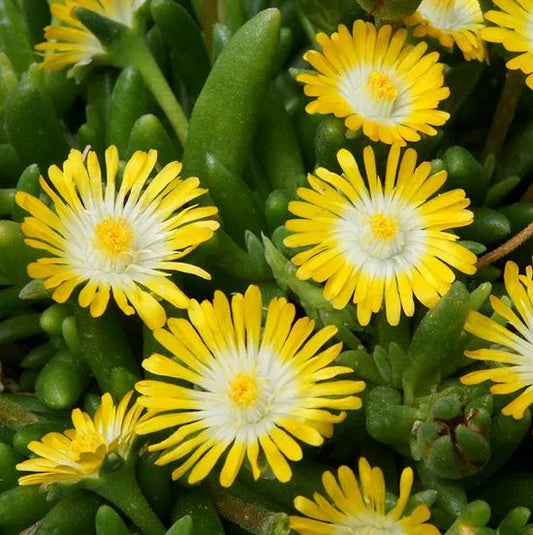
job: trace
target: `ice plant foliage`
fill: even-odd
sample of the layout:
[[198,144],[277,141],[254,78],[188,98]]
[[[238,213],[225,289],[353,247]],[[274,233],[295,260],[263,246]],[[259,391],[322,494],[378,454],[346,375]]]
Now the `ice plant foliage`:
[[290,527],[299,535],[345,535],[354,534],[377,535],[438,535],[439,531],[436,527],[425,522],[430,519],[430,511],[426,505],[418,505],[408,516],[404,514],[413,483],[413,472],[411,468],[404,468],[400,478],[400,495],[394,507],[387,511],[385,504],[386,489],[383,473],[380,468],[372,466],[362,457],[359,461],[359,482],[351,469],[346,466],[339,467],[337,478],[329,471],[324,473],[322,479],[328,498],[316,492],[313,500],[300,496],[295,499],[294,507],[306,517],[296,516],[290,517]]
[[95,57],[105,55],[105,50],[100,42],[77,18],[74,12],[75,8],[84,8],[129,27],[133,27],[135,12],[144,4],[146,0],[65,0],[64,4],[53,2],[50,7],[52,15],[59,20],[60,24],[46,26],[44,32],[45,42],[36,45],[36,50],[44,55],[45,59],[41,65],[44,68],[52,70],[60,70],[66,67],[88,65]]
[[485,18],[498,26],[484,28],[481,33],[482,38],[489,42],[502,43],[507,51],[522,53],[508,61],[506,65],[510,70],[520,70],[527,75],[526,83],[533,90],[533,3],[529,0],[494,0],[494,4],[502,11],[491,10],[485,13]]
[[179,308],[186,308],[190,301],[169,276],[169,272],[178,271],[210,279],[209,274],[203,268],[179,261],[200,244],[211,238],[219,223],[208,218],[218,213],[215,207],[184,206],[190,201],[205,193],[196,177],[180,179],[181,163],[171,162],[149,180],[157,161],[157,151],[137,151],[126,164],[121,181],[117,184],[119,157],[116,147],[110,146],[105,153],[106,170],[104,182],[96,153],[90,150],[85,163],[81,152],[72,149],[62,169],[54,165],[49,168],[49,182],[40,176],[40,185],[52,202],[51,209],[42,201],[25,192],[16,193],[16,202],[32,215],[21,224],[26,243],[32,247],[46,251],[47,256],[28,265],[28,272],[31,277],[44,280],[44,287],[55,289],[52,296],[58,303],[66,301],[78,285],[84,284],[77,299],[81,307],[90,307],[91,316],[98,317],[104,313],[111,296],[126,315],[137,313],[151,329],[163,326],[167,316],[162,306],[150,292]]
[[432,307],[447,291],[456,277],[450,266],[470,275],[475,272],[476,256],[457,242],[458,237],[445,230],[468,225],[473,221],[473,213],[465,209],[469,204],[464,191],[457,189],[433,196],[443,186],[447,176],[445,170],[431,175],[431,165],[428,161],[417,165],[417,152],[408,148],[402,155],[399,145],[392,145],[388,155],[384,184],[378,175],[374,153],[371,147],[364,148],[365,179],[361,173],[353,155],[343,149],[337,155],[343,176],[321,167],[307,177],[311,188],[299,188],[297,192],[302,200],[289,203],[289,209],[298,219],[287,220],[286,228],[293,233],[283,241],[289,247],[310,247],[291,258],[299,268],[296,273],[297,278],[326,282],[323,295],[338,309],[343,309],[351,299],[357,306],[357,317],[361,325],[368,324],[372,314],[380,310],[384,301],[388,323],[395,325],[399,322],[402,309],[407,316],[412,316],[415,310],[413,295],[426,306]]
[[481,61],[485,59],[485,48],[484,43],[479,34],[484,25],[483,15],[478,0],[423,0],[416,12],[405,20],[406,24],[414,27],[413,33],[415,37],[422,37],[429,36],[438,39],[441,45],[448,48],[452,48],[455,42],[468,61],[473,59]]
[[223,454],[227,451],[220,475],[220,483],[226,487],[232,484],[246,456],[256,479],[261,475],[261,452],[276,478],[284,483],[292,477],[288,461],[299,461],[302,457],[302,450],[297,440],[313,446],[321,445],[325,437],[331,436],[334,424],[344,420],[345,412],[334,414],[329,410],[359,409],[362,401],[353,395],[363,390],[365,385],[360,381],[330,379],[353,370],[342,366],[329,366],[342,349],[340,343],[321,349],[337,330],[330,325],[313,334],[314,321],[306,317],[295,320],[295,307],[283,298],[275,298],[270,302],[264,323],[262,319],[262,297],[258,287],[251,285],[244,295],[235,293],[230,302],[224,294],[217,290],[212,303],[191,301],[189,320],[173,318],[168,321],[169,330],[159,329],[154,331],[155,338],[174,355],[174,360],[155,353],[143,362],[144,369],[156,375],[189,382],[191,386],[173,384],[159,380],[145,380],[137,383],[136,388],[142,395],[138,402],[149,409],[151,417],[137,426],[136,432],[142,434],[177,428],[168,438],[150,446],[151,451],[164,450],[156,463],[162,465],[187,458],[173,472],[173,478],[177,479],[190,470],[188,481],[194,483],[206,478]]
[[505,287],[517,313],[495,296],[490,297],[492,307],[497,314],[505,319],[510,328],[503,326],[495,321],[475,311],[470,312],[464,329],[476,336],[493,344],[491,347],[466,352],[467,356],[473,359],[499,363],[500,366],[474,371],[460,378],[463,384],[471,385],[490,380],[496,383],[490,388],[493,394],[508,394],[523,390],[520,394],[502,410],[503,414],[519,419],[523,417],[526,410],[533,402],[533,266],[527,266],[525,275],[520,275],[518,266],[513,262],[507,262],[504,273]]
[[77,408],[72,411],[72,420],[74,427],[62,433],[54,432],[48,433],[39,441],[32,441],[27,447],[37,456],[17,464],[17,470],[33,473],[19,477],[19,485],[41,485],[45,488],[54,484],[71,485],[87,478],[97,478],[101,466],[109,453],[115,453],[127,461],[135,437],[134,428],[142,418],[143,408],[136,403],[128,408],[133,392],[128,392],[116,407],[109,393],[104,394],[93,419],[86,413]]
[[356,20],[351,34],[343,24],[331,37],[320,32],[316,38],[323,51],[310,50],[304,57],[318,72],[300,74],[297,79],[304,84],[305,95],[316,98],[307,105],[306,110],[310,113],[332,114],[345,120],[346,127],[354,132],[362,128],[364,134],[373,141],[381,141],[388,144],[420,141],[420,134],[436,135],[435,126],[442,126],[450,116],[447,112],[437,110],[438,103],[449,96],[449,89],[443,86],[443,65],[437,62],[440,56],[435,52],[425,54],[427,43],[419,43],[415,46],[405,44],[407,33],[405,29],[394,31],[390,25],[383,26],[378,31],[372,23]]

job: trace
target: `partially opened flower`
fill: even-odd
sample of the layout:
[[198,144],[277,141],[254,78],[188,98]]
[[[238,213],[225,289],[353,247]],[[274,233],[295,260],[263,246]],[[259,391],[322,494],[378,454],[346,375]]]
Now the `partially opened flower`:
[[457,242],[458,237],[445,230],[468,225],[473,222],[473,214],[465,208],[470,204],[463,190],[457,189],[432,197],[443,185],[447,176],[445,170],[431,175],[431,163],[424,162],[417,166],[417,152],[408,148],[402,156],[398,144],[390,148],[383,185],[377,173],[375,157],[371,146],[364,149],[365,178],[364,179],[353,156],[346,150],[339,151],[337,157],[344,174],[340,175],[321,168],[307,178],[312,189],[300,188],[296,191],[302,200],[289,203],[289,210],[300,219],[287,220],[286,228],[293,233],[283,241],[287,247],[309,247],[292,258],[293,263],[299,267],[295,275],[302,280],[311,278],[318,282],[325,282],[324,295],[338,309],[343,309],[351,299],[357,306],[357,316],[361,325],[369,324],[372,313],[379,312],[384,301],[388,323],[398,324],[402,310],[408,317],[414,314],[414,296],[426,306],[431,307],[447,292],[456,276],[449,265],[469,275],[475,272],[476,256]]
[[60,70],[66,67],[87,65],[96,57],[106,54],[105,48],[89,29],[78,20],[74,12],[75,8],[84,8],[129,27],[133,27],[135,22],[135,13],[145,2],[145,0],[65,0],[64,4],[55,2],[51,4],[50,9],[53,16],[60,21],[60,24],[46,26],[44,32],[45,42],[39,44],[34,48],[46,56],[41,67],[53,70]]
[[467,356],[473,359],[498,363],[498,366],[472,372],[462,377],[461,382],[468,385],[477,384],[489,380],[495,383],[491,388],[492,394],[510,394],[518,391],[522,391],[515,399],[503,408],[502,414],[518,419],[522,418],[526,410],[533,402],[533,267],[528,265],[525,275],[520,275],[518,266],[513,262],[507,262],[504,273],[504,279],[506,290],[516,310],[516,313],[500,299],[494,296],[490,297],[491,305],[495,312],[507,321],[508,327],[503,326],[499,323],[475,311],[470,312],[464,329],[477,337],[492,343],[490,347],[466,352]]
[[438,39],[441,45],[451,49],[455,43],[463,53],[465,59],[483,61],[486,54],[484,43],[479,33],[484,26],[483,14],[478,0],[423,0],[414,14],[405,19],[406,24],[414,26],[413,35],[417,37],[429,36]]
[[138,313],[150,328],[162,327],[167,315],[152,293],[179,308],[187,308],[189,300],[168,275],[175,270],[209,279],[210,275],[200,267],[185,263],[180,260],[200,244],[211,238],[219,223],[208,218],[218,213],[215,207],[184,206],[190,201],[205,193],[196,177],[180,179],[181,162],[170,162],[149,181],[157,159],[157,151],[137,151],[126,164],[119,187],[116,182],[119,165],[117,147],[111,146],[105,152],[106,170],[104,182],[96,153],[90,150],[85,163],[81,152],[72,149],[62,169],[54,165],[49,168],[49,182],[40,176],[40,186],[53,202],[50,208],[41,200],[23,191],[16,193],[16,202],[32,215],[21,224],[26,243],[32,247],[46,251],[47,256],[28,265],[28,273],[32,278],[43,279],[44,288],[55,289],[52,296],[57,302],[65,302],[77,286],[83,285],[78,297],[79,306],[90,307],[91,316],[98,317],[104,313],[111,296],[126,315]]
[[354,534],[377,535],[439,535],[439,530],[434,526],[425,522],[430,519],[430,511],[426,505],[417,505],[410,514],[404,515],[413,482],[413,472],[411,468],[404,468],[400,480],[400,494],[394,506],[388,510],[385,505],[386,489],[383,473],[380,468],[372,466],[363,457],[359,461],[359,479],[348,466],[339,466],[337,478],[329,471],[323,473],[323,485],[328,497],[315,493],[312,500],[299,495],[294,501],[295,508],[305,516],[290,516],[290,528],[300,535],[345,535]]
[[420,140],[420,133],[435,135],[438,131],[433,127],[443,125],[449,117],[448,113],[437,109],[441,101],[449,96],[449,89],[444,87],[443,65],[437,62],[440,56],[435,52],[425,54],[428,44],[420,43],[415,46],[405,44],[407,33],[405,29],[394,31],[390,25],[382,26],[378,31],[373,24],[359,20],[354,23],[352,35],[343,24],[331,37],[320,32],[316,38],[323,51],[310,50],[304,57],[318,72],[300,74],[297,79],[304,84],[305,95],[316,98],[305,107],[309,113],[332,114],[345,120],[346,127],[354,132],[362,128],[364,134],[372,140],[392,144]]
[[116,407],[109,393],[102,395],[101,404],[93,418],[76,407],[72,412],[72,421],[75,427],[62,433],[54,432],[48,433],[39,441],[31,441],[27,447],[37,456],[17,464],[17,470],[33,473],[19,477],[19,485],[42,485],[46,488],[54,484],[72,485],[82,480],[99,478],[99,471],[107,455],[113,452],[127,462],[135,435],[134,428],[141,418],[143,408],[136,403],[128,408],[133,392],[128,392]]
[[519,70],[528,75],[526,81],[528,86],[533,90],[533,3],[528,0],[494,0],[494,4],[499,7],[501,11],[492,10],[485,13],[485,18],[498,26],[486,27],[481,32],[482,39],[495,43],[502,43],[507,51],[521,53],[507,62],[506,67],[512,70]]
[[164,450],[157,463],[161,465],[180,460],[180,464],[173,472],[173,478],[177,479],[190,470],[188,481],[193,484],[206,477],[226,451],[219,482],[224,486],[230,486],[236,477],[246,456],[256,479],[260,476],[262,459],[266,460],[276,478],[284,483],[292,477],[288,461],[299,461],[302,457],[302,450],[297,440],[313,446],[321,445],[325,437],[331,436],[334,424],[344,420],[345,412],[334,414],[331,410],[359,409],[362,400],[353,395],[364,389],[364,382],[349,380],[331,380],[336,376],[353,371],[347,367],[330,365],[342,350],[339,343],[324,349],[320,349],[336,332],[336,327],[328,326],[313,334],[314,321],[306,317],[294,321],[296,309],[282,297],[271,300],[263,325],[261,292],[257,286],[250,286],[244,295],[234,294],[230,303],[224,294],[216,291],[213,303],[191,301],[189,320],[172,318],[168,322],[169,330],[154,330],[154,337],[175,356],[175,360],[156,354],[143,361],[143,367],[151,373],[173,381],[180,380],[180,385],[159,380],[138,381],[136,388],[142,395],[138,402],[149,409],[150,418],[137,426],[136,432],[142,434],[177,428],[168,438],[150,446],[150,451]]

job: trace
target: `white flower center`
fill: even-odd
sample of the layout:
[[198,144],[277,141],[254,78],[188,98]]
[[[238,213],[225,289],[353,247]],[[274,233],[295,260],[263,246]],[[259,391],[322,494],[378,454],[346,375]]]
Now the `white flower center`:
[[418,9],[421,15],[434,27],[441,30],[449,32],[456,32],[481,25],[483,21],[482,13],[477,0],[473,1],[469,0],[423,0]]
[[349,516],[337,529],[338,535],[405,535],[405,531],[397,522],[370,510],[359,513],[355,516]]
[[206,421],[215,439],[232,441],[236,438],[246,441],[270,433],[279,418],[290,415],[291,408],[298,405],[299,392],[296,371],[287,363],[282,361],[278,355],[268,348],[262,347],[257,355],[248,354],[244,355],[235,349],[218,356],[202,374],[203,379],[199,386],[205,391],[196,393],[201,397],[202,417]]
[[106,203],[98,202],[87,206],[85,210],[73,211],[64,220],[65,256],[72,270],[79,275],[96,282],[124,288],[133,281],[140,282],[146,277],[154,275],[160,264],[171,252],[163,222],[157,217],[153,209],[146,209],[141,213],[136,205],[127,202],[122,207],[119,202],[113,207]]
[[425,251],[426,238],[422,220],[415,207],[398,198],[377,194],[373,200],[369,197],[360,199],[355,205],[348,206],[338,222],[335,234],[338,246],[352,264],[368,273],[390,276],[409,270],[411,266],[417,263]]
[[410,99],[408,91],[402,88],[402,82],[393,71],[374,70],[372,65],[360,64],[346,71],[339,81],[339,92],[347,101],[354,112],[368,119],[373,119],[388,124],[402,123],[405,117],[410,113]]

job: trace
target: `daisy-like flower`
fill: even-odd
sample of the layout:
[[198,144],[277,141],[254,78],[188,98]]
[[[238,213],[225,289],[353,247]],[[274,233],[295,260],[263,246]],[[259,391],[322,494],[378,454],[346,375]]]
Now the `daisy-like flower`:
[[144,4],[146,0],[65,0],[65,3],[52,3],[50,8],[52,15],[60,21],[60,25],[50,25],[45,27],[44,36],[46,41],[35,46],[36,50],[46,55],[41,67],[53,70],[60,70],[69,66],[76,66],[87,65],[97,56],[105,55],[105,49],[98,39],[92,34],[88,28],[79,21],[74,13],[74,8],[84,8],[129,27],[134,27],[136,11]]
[[398,325],[402,308],[407,317],[414,314],[414,296],[427,307],[433,306],[448,290],[456,275],[447,264],[468,274],[475,273],[476,256],[455,241],[459,237],[444,230],[470,224],[473,220],[473,213],[465,209],[469,204],[464,191],[456,189],[431,198],[445,182],[447,176],[444,170],[431,176],[431,163],[424,162],[417,166],[417,152],[407,148],[402,157],[399,145],[392,145],[388,156],[384,185],[377,174],[375,157],[371,146],[364,149],[365,180],[354,158],[347,150],[340,150],[337,157],[344,174],[339,175],[321,167],[307,177],[312,189],[299,188],[297,192],[302,201],[292,201],[288,209],[299,218],[287,221],[286,228],[293,233],[283,241],[287,247],[312,247],[295,255],[291,261],[300,268],[295,273],[300,280],[312,279],[318,282],[326,282],[323,295],[338,309],[344,308],[352,298],[357,307],[357,317],[361,325],[368,324],[372,314],[379,311],[384,300],[388,323]]
[[116,408],[109,393],[104,394],[101,399],[101,404],[95,414],[93,419],[86,413],[77,408],[72,411],[72,420],[74,427],[62,433],[54,432],[48,433],[39,441],[32,441],[27,447],[37,456],[17,464],[16,468],[21,471],[34,473],[19,477],[19,485],[42,485],[46,488],[53,484],[72,485],[84,479],[98,478],[100,469],[108,453],[115,453],[127,461],[135,435],[134,430],[137,423],[143,419],[143,408],[136,403],[127,409],[133,392],[129,392],[122,399]]
[[478,0],[423,0],[415,13],[409,17],[405,19],[405,23],[414,27],[413,34],[416,38],[428,36],[438,39],[441,45],[448,48],[452,48],[455,42],[464,55],[465,59],[483,61],[485,57],[485,45],[479,34],[484,25],[483,15]]
[[400,478],[400,495],[394,507],[387,511],[385,504],[386,488],[382,470],[376,466],[372,468],[364,458],[359,459],[359,482],[351,469],[346,466],[339,467],[337,478],[329,471],[324,472],[322,482],[330,500],[318,493],[314,493],[313,500],[300,496],[295,499],[294,505],[297,510],[308,518],[297,516],[290,516],[290,527],[299,535],[347,535],[352,534],[379,535],[438,535],[439,531],[436,527],[425,522],[430,519],[430,511],[426,505],[418,505],[408,516],[404,514],[413,483],[413,472],[411,468],[404,468]]
[[314,321],[306,317],[295,320],[295,307],[283,298],[275,298],[270,302],[265,322],[262,326],[262,300],[259,287],[251,285],[244,295],[235,294],[230,303],[224,294],[216,291],[213,302],[192,302],[188,312],[190,320],[173,318],[168,321],[169,330],[154,330],[154,337],[175,356],[175,360],[156,354],[143,361],[143,368],[156,375],[186,381],[190,386],[172,384],[158,380],[139,381],[135,387],[142,395],[138,402],[150,410],[150,418],[137,426],[136,433],[144,434],[171,428],[178,428],[167,438],[149,447],[151,451],[164,450],[156,463],[162,465],[186,458],[172,473],[175,480],[190,470],[188,481],[194,483],[206,477],[223,454],[228,450],[220,475],[221,486],[231,486],[246,456],[256,480],[261,472],[259,457],[261,451],[276,478],[284,483],[292,477],[288,461],[299,461],[302,457],[302,450],[297,440],[313,446],[321,445],[325,437],[331,436],[334,424],[345,419],[345,413],[333,414],[330,410],[360,409],[361,399],[352,395],[363,391],[365,384],[360,381],[330,379],[353,370],[342,366],[329,366],[341,350],[341,343],[320,349],[336,332],[336,327],[328,326],[313,335]]
[[345,120],[346,127],[355,132],[362,127],[363,133],[373,141],[381,141],[388,144],[420,141],[420,133],[434,135],[438,132],[432,127],[444,125],[450,114],[437,109],[439,102],[449,96],[449,89],[444,87],[443,65],[437,62],[440,56],[435,52],[425,54],[427,43],[419,43],[415,46],[405,44],[407,33],[405,29],[394,31],[389,24],[378,29],[371,23],[358,20],[353,25],[353,35],[343,24],[331,37],[321,33],[315,37],[323,52],[312,50],[303,56],[319,73],[301,73],[297,79],[305,84],[304,91],[306,95],[317,98],[307,105],[306,110],[310,113],[332,114]]
[[77,299],[81,307],[90,307],[91,316],[98,317],[104,313],[111,294],[124,313],[129,315],[137,312],[150,328],[159,328],[166,322],[166,312],[150,291],[179,308],[186,308],[190,301],[169,277],[169,272],[180,271],[209,279],[210,275],[203,268],[179,261],[200,244],[211,238],[220,223],[206,218],[218,213],[215,207],[183,206],[204,193],[196,177],[181,179],[179,175],[182,165],[178,162],[170,162],[149,183],[149,178],[157,161],[157,151],[137,152],[127,161],[119,188],[116,184],[119,161],[117,149],[112,145],[105,152],[106,171],[105,184],[96,154],[90,150],[85,163],[81,152],[72,149],[62,169],[54,165],[49,168],[49,182],[40,176],[41,187],[53,202],[51,209],[42,201],[25,192],[16,192],[16,202],[31,214],[22,224],[25,242],[32,247],[46,251],[49,255],[28,265],[28,273],[32,278],[43,279],[44,288],[55,289],[51,297],[58,302],[65,302],[79,284],[84,284]]
[[521,54],[508,61],[506,65],[510,70],[519,70],[528,75],[525,82],[533,90],[533,3],[529,0],[493,0],[501,11],[492,10],[485,13],[485,18],[498,26],[492,27],[487,27],[481,30],[482,39],[495,43],[502,43],[506,50],[513,52],[520,52]]
[[472,359],[495,362],[502,365],[472,372],[461,378],[461,382],[468,385],[477,384],[489,380],[495,383],[491,388],[492,394],[508,394],[523,390],[515,399],[503,408],[502,413],[517,419],[522,418],[526,410],[533,402],[533,266],[527,266],[525,275],[520,275],[518,266],[513,262],[508,261],[505,267],[504,278],[506,290],[518,314],[496,297],[490,296],[491,306],[497,314],[506,319],[509,329],[475,311],[470,312],[464,329],[477,337],[493,343],[491,347],[464,353]]

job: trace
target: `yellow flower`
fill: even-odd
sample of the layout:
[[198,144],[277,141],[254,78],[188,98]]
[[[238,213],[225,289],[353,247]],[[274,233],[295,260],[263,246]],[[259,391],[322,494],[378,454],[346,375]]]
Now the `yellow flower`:
[[368,324],[372,314],[379,311],[384,300],[388,322],[395,326],[400,320],[401,308],[408,317],[414,314],[414,296],[427,307],[433,306],[448,290],[456,275],[446,264],[469,274],[475,273],[476,256],[455,241],[459,237],[444,230],[471,224],[474,215],[465,209],[469,204],[464,191],[459,189],[446,192],[430,199],[444,183],[447,175],[443,170],[431,176],[431,163],[424,162],[417,166],[417,152],[408,148],[401,157],[399,145],[392,145],[388,156],[384,185],[377,174],[375,157],[371,146],[364,149],[365,180],[362,176],[354,157],[346,150],[339,151],[337,157],[344,174],[339,175],[321,167],[307,177],[312,189],[299,188],[297,192],[302,201],[292,201],[288,209],[299,218],[287,221],[286,228],[293,233],[283,241],[287,247],[312,247],[295,255],[292,260],[299,268],[295,274],[300,280],[312,279],[318,282],[326,282],[323,295],[338,309],[344,308],[352,298],[357,307],[357,317],[361,325]]
[[359,483],[351,469],[346,466],[339,467],[337,479],[329,470],[323,474],[323,485],[329,497],[329,500],[316,492],[313,497],[314,501],[299,495],[294,502],[295,509],[310,518],[290,516],[290,527],[299,535],[342,535],[354,534],[377,535],[439,535],[439,530],[434,526],[425,522],[431,517],[427,505],[418,505],[409,515],[403,516],[413,483],[413,472],[411,468],[404,468],[400,480],[400,495],[394,507],[387,512],[385,504],[386,488],[382,470],[376,466],[372,468],[364,458],[359,459]]
[[40,176],[41,187],[54,204],[52,208],[28,193],[18,191],[15,201],[31,214],[22,224],[25,242],[32,247],[46,251],[49,255],[28,265],[28,273],[32,278],[43,279],[45,288],[55,288],[52,298],[64,303],[78,285],[84,284],[78,296],[79,306],[88,307],[93,318],[102,315],[107,307],[111,292],[119,307],[128,315],[137,312],[151,329],[165,324],[166,314],[162,306],[149,292],[153,293],[179,308],[186,308],[190,301],[169,277],[169,271],[180,271],[209,279],[210,275],[199,267],[179,261],[199,244],[211,238],[219,223],[205,218],[216,215],[216,207],[183,206],[207,191],[200,188],[198,177],[178,178],[182,165],[178,162],[170,162],[147,184],[157,160],[157,151],[136,152],[126,164],[120,186],[116,186],[119,159],[116,147],[112,146],[105,151],[106,179],[103,185],[102,173],[96,154],[90,150],[85,163],[81,152],[72,149],[61,170],[55,164],[49,168],[49,182]]
[[56,483],[68,485],[76,483],[83,479],[98,478],[100,469],[108,453],[114,453],[127,460],[135,437],[134,428],[141,419],[143,408],[136,403],[128,410],[128,405],[134,392],[128,392],[116,407],[109,393],[104,394],[93,419],[86,413],[77,408],[72,411],[72,421],[75,427],[62,433],[54,432],[48,433],[39,441],[31,441],[27,448],[38,456],[17,464],[16,468],[21,471],[34,473],[19,477],[19,485],[42,485],[46,487]]
[[464,55],[465,59],[483,61],[486,54],[484,43],[479,34],[484,25],[483,15],[478,0],[423,0],[418,9],[413,15],[405,19],[405,23],[411,26],[415,26],[413,33],[414,37],[424,37],[428,35],[439,40],[442,46],[450,48],[456,43]]
[[94,57],[105,54],[105,50],[100,41],[75,17],[74,8],[84,8],[129,27],[134,27],[134,13],[144,4],[145,0],[65,0],[65,3],[52,3],[50,8],[52,15],[58,19],[63,24],[46,26],[44,32],[45,42],[36,45],[36,50],[43,53],[49,52],[40,66],[51,70],[60,70],[68,66],[79,66],[89,64]]
[[150,410],[150,418],[137,426],[136,433],[144,434],[171,428],[178,428],[167,438],[149,447],[151,451],[164,450],[156,463],[162,465],[186,458],[172,473],[175,480],[191,469],[188,479],[190,483],[198,482],[208,475],[222,455],[228,450],[220,475],[220,485],[230,486],[235,479],[246,455],[256,480],[262,471],[258,459],[261,450],[275,477],[284,483],[291,478],[291,470],[287,460],[296,461],[302,459],[302,450],[296,439],[313,446],[321,446],[325,437],[331,436],[334,424],[345,419],[345,413],[333,414],[330,410],[359,409],[362,400],[352,395],[364,390],[364,382],[348,380],[329,380],[340,374],[349,373],[352,369],[341,366],[330,366],[341,350],[341,343],[321,350],[322,346],[336,333],[336,327],[328,326],[313,335],[314,321],[306,317],[294,321],[296,308],[283,298],[275,298],[270,302],[263,326],[262,315],[262,297],[258,287],[251,285],[244,295],[234,294],[230,303],[224,294],[216,291],[213,303],[191,301],[189,320],[173,318],[168,321],[169,331],[162,329],[154,331],[155,338],[175,356],[176,360],[155,354],[143,362],[143,367],[151,373],[180,381],[179,385],[155,380],[138,381],[136,388],[142,395],[138,402]]
[[511,327],[509,329],[475,311],[470,312],[464,329],[479,338],[492,342],[493,347],[465,352],[467,356],[473,359],[496,362],[502,365],[472,372],[461,378],[461,382],[468,385],[477,384],[489,380],[495,383],[491,388],[492,394],[508,394],[524,389],[515,399],[503,408],[502,414],[518,419],[522,418],[526,410],[533,402],[533,267],[528,265],[525,275],[520,275],[518,266],[512,262],[507,262],[504,273],[504,279],[506,290],[518,313],[517,314],[500,299],[494,296],[490,297],[492,307],[497,314],[504,318]]
[[353,36],[343,24],[331,37],[321,33],[315,38],[324,51],[311,50],[303,57],[319,72],[299,74],[297,80],[305,84],[305,94],[316,99],[309,103],[305,109],[310,113],[332,114],[345,119],[346,128],[356,132],[362,127],[363,133],[373,141],[381,141],[388,144],[419,141],[421,132],[432,136],[438,132],[432,127],[443,125],[449,117],[448,113],[436,109],[441,101],[449,96],[449,89],[443,86],[443,64],[437,63],[439,56],[436,52],[425,54],[428,44],[405,45],[407,34],[405,29],[394,31],[389,24],[377,30],[373,24],[357,20],[353,27]]
[[485,18],[499,26],[484,28],[481,32],[482,38],[489,42],[502,43],[506,50],[513,52],[521,52],[521,54],[508,61],[506,65],[510,70],[519,70],[528,75],[526,83],[533,90],[533,3],[529,0],[492,0],[502,11],[489,11],[485,14]]

